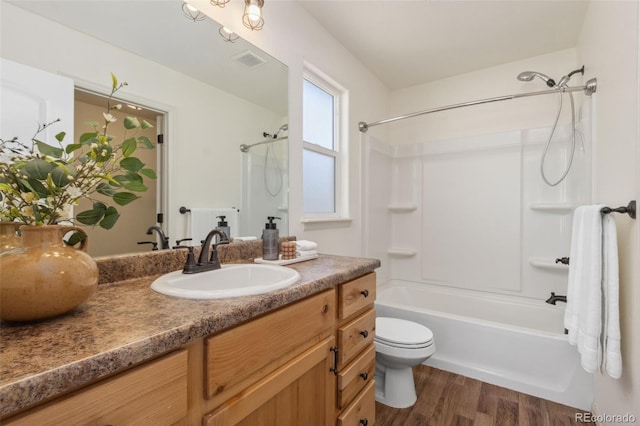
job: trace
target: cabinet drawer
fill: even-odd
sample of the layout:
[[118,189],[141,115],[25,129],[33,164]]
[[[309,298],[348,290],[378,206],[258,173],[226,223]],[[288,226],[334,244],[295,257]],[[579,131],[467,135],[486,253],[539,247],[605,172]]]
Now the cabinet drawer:
[[338,328],[338,343],[339,347],[338,358],[338,364],[339,368],[343,368],[348,363],[367,346],[373,342],[375,331],[375,311],[371,309],[343,326]]
[[338,374],[338,406],[341,409],[348,405],[365,386],[374,379],[375,367],[375,349],[374,345],[370,345],[367,349],[342,371]]
[[215,398],[221,401],[273,371],[305,348],[329,335],[335,324],[335,290],[331,289],[234,328],[205,339],[205,394],[208,399]]
[[374,303],[376,296],[376,277],[375,273],[371,273],[341,285],[339,288],[339,317],[342,321],[365,307]]
[[170,425],[187,416],[187,350],[180,351],[151,362],[66,396],[2,422],[3,425],[75,425],[96,424],[129,425]]
[[373,426],[375,423],[375,382],[371,381],[360,395],[338,418],[337,426]]

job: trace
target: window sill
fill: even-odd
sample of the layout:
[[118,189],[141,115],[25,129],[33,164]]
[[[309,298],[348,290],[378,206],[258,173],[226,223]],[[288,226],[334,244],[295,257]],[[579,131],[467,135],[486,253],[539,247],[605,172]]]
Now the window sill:
[[324,218],[319,217],[315,218],[304,218],[299,221],[304,224],[323,223],[348,223],[352,222],[352,218],[342,218],[338,217]]

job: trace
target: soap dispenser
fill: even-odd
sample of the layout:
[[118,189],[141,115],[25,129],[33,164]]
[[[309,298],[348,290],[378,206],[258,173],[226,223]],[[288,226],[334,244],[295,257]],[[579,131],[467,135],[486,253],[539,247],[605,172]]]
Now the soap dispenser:
[[263,241],[263,260],[279,260],[279,231],[275,222],[273,221],[276,219],[280,219],[282,218],[269,216],[267,217],[268,221],[265,225],[265,230],[264,228],[262,237]]
[[230,241],[231,239],[231,232],[230,228],[225,220],[227,216],[217,216],[215,217],[220,219],[220,220],[217,225],[217,229],[225,233],[226,237],[227,237],[226,240]]

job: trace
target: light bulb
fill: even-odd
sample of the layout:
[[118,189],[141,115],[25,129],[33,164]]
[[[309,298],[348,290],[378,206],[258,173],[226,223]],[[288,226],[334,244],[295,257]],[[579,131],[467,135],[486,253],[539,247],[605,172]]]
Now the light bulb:
[[224,26],[220,29],[222,29],[222,31],[229,35],[233,34],[233,31],[228,28]]
[[247,14],[249,19],[253,22],[259,21],[261,17],[261,9],[259,6],[254,4],[250,4],[248,8]]

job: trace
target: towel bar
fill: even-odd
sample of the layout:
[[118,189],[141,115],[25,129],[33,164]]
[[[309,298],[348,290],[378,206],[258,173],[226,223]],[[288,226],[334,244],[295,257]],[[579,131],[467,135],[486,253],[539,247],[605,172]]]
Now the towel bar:
[[601,213],[608,214],[613,212],[622,213],[627,213],[631,218],[636,219],[636,200],[631,200],[627,206],[620,207],[616,208],[605,207],[601,209]]

